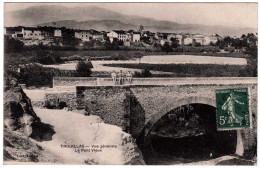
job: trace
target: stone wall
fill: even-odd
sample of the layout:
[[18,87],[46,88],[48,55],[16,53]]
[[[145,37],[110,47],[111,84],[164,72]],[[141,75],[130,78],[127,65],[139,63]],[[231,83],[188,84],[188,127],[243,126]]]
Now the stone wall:
[[[150,87],[145,86],[135,87],[131,88],[132,92],[139,102],[145,112],[145,124],[149,131],[157,121],[153,119],[158,119],[171,110],[183,104],[202,103],[212,105],[215,103],[215,89],[238,88],[249,87],[250,91],[250,98],[252,117],[251,124],[252,122],[252,129],[244,129],[240,130],[242,137],[243,146],[244,150],[244,156],[252,157],[256,155],[257,126],[257,84],[237,84],[235,85],[186,85],[172,86]],[[202,99],[200,98],[209,98],[207,99]]]
[[252,115],[251,118],[252,129],[245,129],[241,130],[242,139],[244,148],[244,156],[247,158],[251,159],[252,157],[256,157],[257,145],[257,85],[253,85],[250,89],[250,91],[249,91],[251,96],[250,99],[251,107],[250,107]]
[[[249,84],[258,81],[254,78],[236,77],[229,78],[231,77],[196,77],[192,78],[133,78],[133,82],[130,84],[126,81],[125,80],[124,85],[128,85],[132,86],[139,85],[143,85],[148,86],[146,85],[159,86],[177,85],[188,84],[237,84],[239,83],[244,84],[248,83]],[[58,87],[80,86],[114,86],[114,81],[113,83],[112,78],[105,78],[83,77],[54,77],[53,80],[53,87],[57,88]]]
[[131,135],[135,138],[137,138],[140,134],[141,133],[143,128],[145,124],[145,112],[142,106],[138,100],[131,91],[130,100],[130,131],[129,131]]
[[97,85],[97,78],[91,77],[54,77],[53,80],[53,87],[63,86],[67,87],[65,86],[78,86],[83,85],[81,86],[92,85]]
[[74,92],[55,92],[53,93],[46,93],[45,96],[44,101],[49,101],[51,105],[55,105],[58,106],[59,102],[65,102],[67,106],[73,108],[71,109],[76,109],[77,107],[76,93]]
[[90,87],[82,86],[84,87],[77,86],[77,90],[78,108],[83,109],[87,109],[88,112],[94,115],[96,115],[100,116],[105,123],[116,125],[123,128],[124,131],[126,126],[125,111],[125,106],[126,92],[128,89],[122,86],[109,87],[100,86]]
[[[245,156],[255,156],[257,132],[257,87],[256,83],[240,84],[227,84],[195,84],[159,86],[152,85],[108,86],[76,86],[78,108],[82,109],[86,109],[89,113],[100,116],[104,121],[106,123],[116,125],[122,127],[123,130],[132,134],[132,136],[136,138],[143,135],[146,135],[157,121],[168,112],[183,105],[190,104],[195,104],[197,103],[210,105],[214,107],[216,103],[215,94],[215,89],[238,88],[248,87],[250,92],[250,98],[252,117],[251,121],[252,125],[252,129],[243,129],[240,131],[242,136],[242,142]],[[104,83],[111,80],[104,80],[99,83]]]

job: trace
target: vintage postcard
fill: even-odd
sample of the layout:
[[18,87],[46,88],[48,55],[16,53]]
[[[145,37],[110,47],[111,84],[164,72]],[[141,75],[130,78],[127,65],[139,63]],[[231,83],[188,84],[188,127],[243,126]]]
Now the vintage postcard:
[[7,165],[13,164],[20,165],[28,164],[81,165],[257,165],[257,97],[258,3],[253,3],[104,3],[78,3],[66,2],[54,3],[40,2],[34,3],[24,2],[18,3],[4,2],[4,58],[3,143],[3,163]]

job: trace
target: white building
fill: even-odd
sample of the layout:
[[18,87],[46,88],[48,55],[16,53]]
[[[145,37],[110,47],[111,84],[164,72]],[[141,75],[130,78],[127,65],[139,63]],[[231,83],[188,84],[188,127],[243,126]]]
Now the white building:
[[39,40],[44,39],[42,35],[40,30],[38,29],[28,28],[24,28],[24,38],[25,40],[30,39],[38,39]]
[[183,44],[186,45],[192,44],[193,42],[193,38],[190,36],[185,36],[183,40]]
[[204,45],[208,45],[212,42],[214,44],[218,41],[219,37],[216,35],[212,35],[208,36],[205,36],[205,41]]
[[135,42],[140,42],[140,37],[141,37],[140,33],[136,32],[133,32],[132,37],[132,41]]
[[80,39],[83,41],[89,41],[93,38],[91,34],[86,30],[77,30],[79,31],[75,31],[75,38]]
[[5,35],[15,38],[23,38],[24,36],[24,28],[22,27],[6,27],[4,31],[4,35]]
[[179,45],[182,45],[183,43],[183,35],[179,34],[178,35],[177,33],[176,38],[178,41]]
[[54,37],[62,37],[62,31],[60,29],[56,29],[55,31],[54,29]]
[[205,43],[204,35],[200,34],[197,34],[193,36],[194,41],[201,44],[202,45],[206,44]]
[[130,37],[125,31],[121,30],[114,30],[110,32],[107,34],[107,38],[108,36],[110,40],[110,42],[113,42],[114,38],[119,40],[120,41],[129,41],[130,39]]
[[176,38],[176,34],[172,33],[173,34],[168,34],[167,36],[167,40],[170,41],[171,41],[172,38]]

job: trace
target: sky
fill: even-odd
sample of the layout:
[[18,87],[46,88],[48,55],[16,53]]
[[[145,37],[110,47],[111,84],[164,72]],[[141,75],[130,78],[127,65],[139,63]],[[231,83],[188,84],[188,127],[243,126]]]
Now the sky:
[[137,15],[152,18],[154,19],[171,21],[179,23],[188,24],[220,25],[232,26],[243,27],[252,27],[257,28],[258,24],[258,8],[257,3],[5,3],[5,12],[10,11],[21,10],[32,6],[47,5],[62,5],[68,7],[79,7],[96,6],[112,10],[121,13],[131,15]]

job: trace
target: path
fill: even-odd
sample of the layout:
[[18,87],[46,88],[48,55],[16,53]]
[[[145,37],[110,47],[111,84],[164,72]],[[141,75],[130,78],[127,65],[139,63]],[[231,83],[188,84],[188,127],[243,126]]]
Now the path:
[[[122,141],[122,136],[126,134],[122,132],[121,128],[111,125],[106,124],[101,122],[101,119],[97,116],[88,116],[88,117],[78,113],[70,112],[63,110],[58,110],[44,109],[34,108],[37,115],[41,118],[42,122],[47,123],[53,126],[56,133],[53,136],[51,141],[36,142],[40,145],[45,149],[60,157],[60,161],[65,164],[85,164],[85,160],[94,162],[100,164],[122,164],[124,163],[122,155],[122,151],[119,146]],[[102,152],[80,152],[82,153],[75,152],[75,148],[61,148],[61,145],[76,145],[74,146],[84,145],[84,150],[91,148],[91,144],[100,145],[117,145],[117,148],[112,148],[102,149]],[[88,148],[85,146],[89,146]]]

